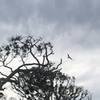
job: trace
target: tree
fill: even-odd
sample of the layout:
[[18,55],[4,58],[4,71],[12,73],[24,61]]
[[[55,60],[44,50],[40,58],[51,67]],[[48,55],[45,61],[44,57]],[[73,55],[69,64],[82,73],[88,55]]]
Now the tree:
[[[61,59],[59,64],[55,64],[50,58],[50,56],[54,54],[52,44],[49,42],[45,42],[40,38],[36,39],[31,36],[21,37],[23,36],[15,36],[17,37],[12,37],[7,44],[0,47],[0,72],[1,76],[0,81],[0,88],[2,91],[4,83],[10,82],[13,88],[18,91],[18,92],[22,97],[27,99],[28,100],[82,100],[86,98],[87,96],[87,100],[88,100],[89,96],[88,91],[83,89],[84,88],[75,85],[75,77],[70,77],[67,75],[61,72],[61,70],[59,67],[62,63],[62,59]],[[1,69],[5,69],[5,71],[3,70]]]

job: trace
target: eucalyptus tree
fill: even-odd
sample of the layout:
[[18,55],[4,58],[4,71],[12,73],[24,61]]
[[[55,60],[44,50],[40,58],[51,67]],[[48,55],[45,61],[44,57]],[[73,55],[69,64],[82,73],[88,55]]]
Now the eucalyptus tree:
[[49,58],[54,54],[54,53],[52,44],[50,42],[46,42],[41,38],[39,38],[37,39],[32,36],[25,36],[27,37],[21,36],[17,36],[15,37],[11,37],[8,42],[0,47],[0,89],[3,90],[3,87],[5,83],[10,82],[13,88],[14,89],[18,92],[17,93],[28,100],[85,100],[89,98],[88,95],[89,97],[88,91],[83,89],[83,88],[76,85],[75,82],[75,77],[71,77],[61,71],[60,67],[58,67],[62,65],[62,58],[58,64],[56,64],[54,60]]

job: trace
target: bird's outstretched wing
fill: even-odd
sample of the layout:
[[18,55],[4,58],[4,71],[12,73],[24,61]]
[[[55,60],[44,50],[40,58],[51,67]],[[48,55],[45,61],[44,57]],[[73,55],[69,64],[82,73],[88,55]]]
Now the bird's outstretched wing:
[[72,60],[72,58],[67,52],[67,58],[71,60]]

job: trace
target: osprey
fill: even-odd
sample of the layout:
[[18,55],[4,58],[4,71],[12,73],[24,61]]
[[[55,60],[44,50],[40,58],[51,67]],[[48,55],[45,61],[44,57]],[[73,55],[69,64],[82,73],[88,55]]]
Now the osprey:
[[72,58],[67,52],[67,58],[71,60],[72,60]]

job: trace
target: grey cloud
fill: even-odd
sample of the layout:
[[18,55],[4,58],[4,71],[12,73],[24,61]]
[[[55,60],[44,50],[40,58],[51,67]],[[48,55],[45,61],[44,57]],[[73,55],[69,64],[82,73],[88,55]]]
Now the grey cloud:
[[57,22],[61,24],[62,23],[74,22],[80,24],[85,23],[89,23],[94,22],[100,19],[99,17],[100,15],[99,11],[100,7],[100,1],[96,1],[95,3],[95,0],[75,0],[77,1],[73,0],[50,0],[46,1],[48,0],[42,0],[45,2],[40,3],[39,8],[39,16],[43,18],[43,19],[48,21],[51,22]]
[[[10,23],[18,28],[20,24],[22,24],[23,32],[25,32],[25,27],[27,32],[29,31],[30,32],[34,31],[39,32],[43,31],[45,36],[48,36],[45,33],[49,32],[47,33],[52,37],[57,39],[58,33],[65,41],[62,42],[68,42],[68,45],[70,42],[70,45],[74,43],[83,47],[92,47],[99,46],[100,42],[99,36],[100,38],[99,32],[100,32],[99,28],[100,24],[100,17],[99,19],[100,13],[99,14],[100,5],[100,1],[98,0],[56,0],[19,0],[21,1],[15,0],[9,0],[11,1],[5,0],[1,0],[0,3],[0,23],[8,23],[8,25],[10,25],[9,22]],[[52,29],[51,26],[53,23],[54,25]]]
[[41,18],[43,21],[47,21],[49,23],[54,23],[63,24],[61,25],[68,23],[76,23],[78,24],[91,23],[91,22],[95,24],[96,22],[97,24],[99,19],[100,21],[99,15],[100,17],[100,11],[99,13],[100,5],[100,1],[98,0],[41,0],[43,1],[37,0],[19,0],[21,1],[15,0],[9,0],[11,1],[5,0],[1,0],[0,3],[0,19],[1,21],[18,22],[23,20],[26,21],[30,18],[35,16],[36,13],[40,19]]
[[[65,41],[63,42],[67,42],[69,43],[67,40],[67,38],[70,42],[70,46],[72,42],[72,44],[76,44],[86,48],[90,48],[90,47],[94,48],[99,46],[100,42],[100,38],[99,40],[100,34],[99,35],[100,29],[99,30],[100,23],[100,5],[100,1],[98,0],[61,0],[43,0],[43,2],[39,3],[38,10],[38,17],[42,19],[43,21],[51,24],[52,23],[56,24],[55,30],[56,30],[55,34],[61,34],[61,36],[65,35],[64,39]],[[78,29],[80,30],[81,28],[81,31],[78,31]],[[73,28],[74,27],[76,28]],[[71,31],[72,30],[74,31]],[[53,33],[52,34],[53,36]]]
[[35,1],[37,0],[19,0],[21,1],[15,0],[9,0],[11,1],[5,0],[0,0],[0,21],[3,22],[15,23],[25,21],[23,22],[27,22],[27,20],[31,17],[35,15],[35,10],[36,2]]

